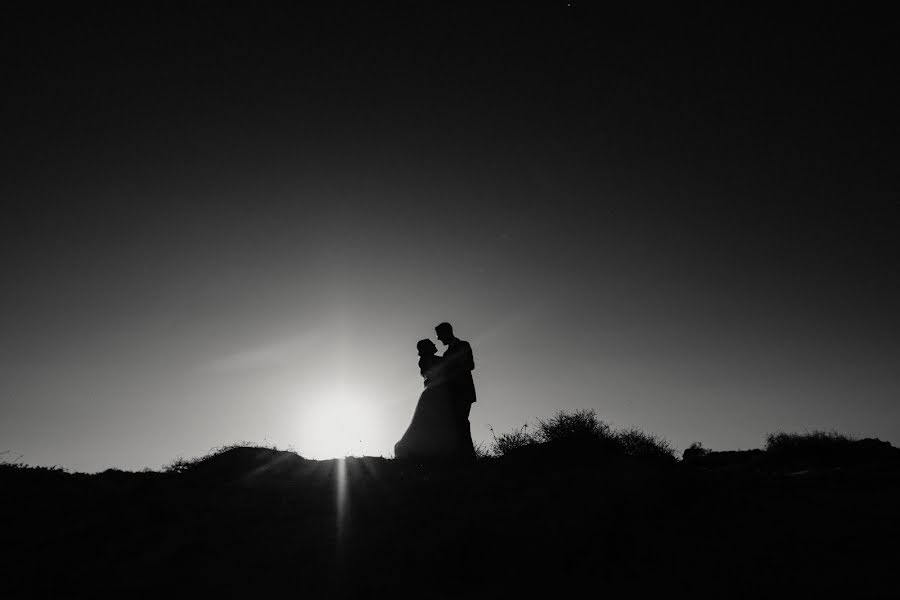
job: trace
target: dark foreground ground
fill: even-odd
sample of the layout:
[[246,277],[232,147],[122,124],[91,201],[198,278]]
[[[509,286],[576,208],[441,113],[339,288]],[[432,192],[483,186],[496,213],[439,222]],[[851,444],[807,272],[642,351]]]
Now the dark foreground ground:
[[761,452],[715,453],[692,460],[650,462],[581,449],[540,447],[467,466],[425,466],[378,458],[351,458],[341,461],[305,461],[295,454],[255,448],[235,448],[180,472],[76,474],[29,468],[0,467],[3,563],[1,597],[393,597],[591,596],[757,598],[782,597],[900,597],[900,463],[893,448],[876,459],[830,462],[774,461]]

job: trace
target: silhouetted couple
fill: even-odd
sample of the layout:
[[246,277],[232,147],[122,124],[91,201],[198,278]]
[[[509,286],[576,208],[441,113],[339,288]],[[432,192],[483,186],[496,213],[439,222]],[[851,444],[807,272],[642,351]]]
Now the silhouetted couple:
[[451,325],[445,322],[435,328],[437,338],[447,347],[442,357],[437,355],[437,348],[429,338],[418,341],[419,367],[424,380],[425,389],[420,396],[410,425],[394,449],[395,457],[403,459],[426,460],[440,459],[457,460],[473,460],[475,456],[469,421],[471,406],[476,400],[475,388],[472,376],[474,361],[470,344],[455,337]]

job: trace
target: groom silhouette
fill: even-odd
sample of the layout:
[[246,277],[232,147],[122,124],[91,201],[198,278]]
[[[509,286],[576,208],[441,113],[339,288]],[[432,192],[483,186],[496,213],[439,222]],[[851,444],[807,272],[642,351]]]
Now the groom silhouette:
[[474,360],[471,347],[468,342],[458,339],[453,333],[452,326],[445,321],[435,327],[437,337],[447,348],[443,355],[442,371],[452,398],[457,429],[462,437],[463,457],[473,459],[475,455],[470,426],[469,417],[472,403],[476,402],[476,396],[472,373],[474,369]]

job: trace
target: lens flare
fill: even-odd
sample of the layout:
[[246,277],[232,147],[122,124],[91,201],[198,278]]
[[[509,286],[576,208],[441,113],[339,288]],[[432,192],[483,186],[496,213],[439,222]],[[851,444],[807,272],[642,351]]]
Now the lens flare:
[[304,457],[318,459],[340,458],[351,455],[361,455],[366,448],[366,444],[375,434],[376,420],[371,401],[363,391],[339,384],[334,390],[324,390],[311,400],[301,411],[298,436],[295,446]]

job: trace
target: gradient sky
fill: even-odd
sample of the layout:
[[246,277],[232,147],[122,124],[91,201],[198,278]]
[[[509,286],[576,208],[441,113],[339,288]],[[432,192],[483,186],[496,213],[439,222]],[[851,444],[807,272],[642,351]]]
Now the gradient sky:
[[883,15],[850,14],[839,5],[823,5],[814,13],[669,9],[670,13],[610,13],[567,2],[547,2],[526,10],[514,3],[467,8],[409,3],[280,12],[223,9],[214,2],[175,12],[121,5],[8,11],[3,141],[0,320],[0,450],[27,463],[84,470],[153,468],[239,440],[293,447],[303,456],[389,455],[408,423],[421,388],[415,344],[446,319],[474,347],[478,398],[470,417],[476,442],[563,409],[592,408],[615,426],[636,426],[667,438],[681,450],[695,440],[715,449],[759,448],[767,432],[823,428],[900,443],[900,199],[897,172],[896,68],[887,51],[896,34]]

